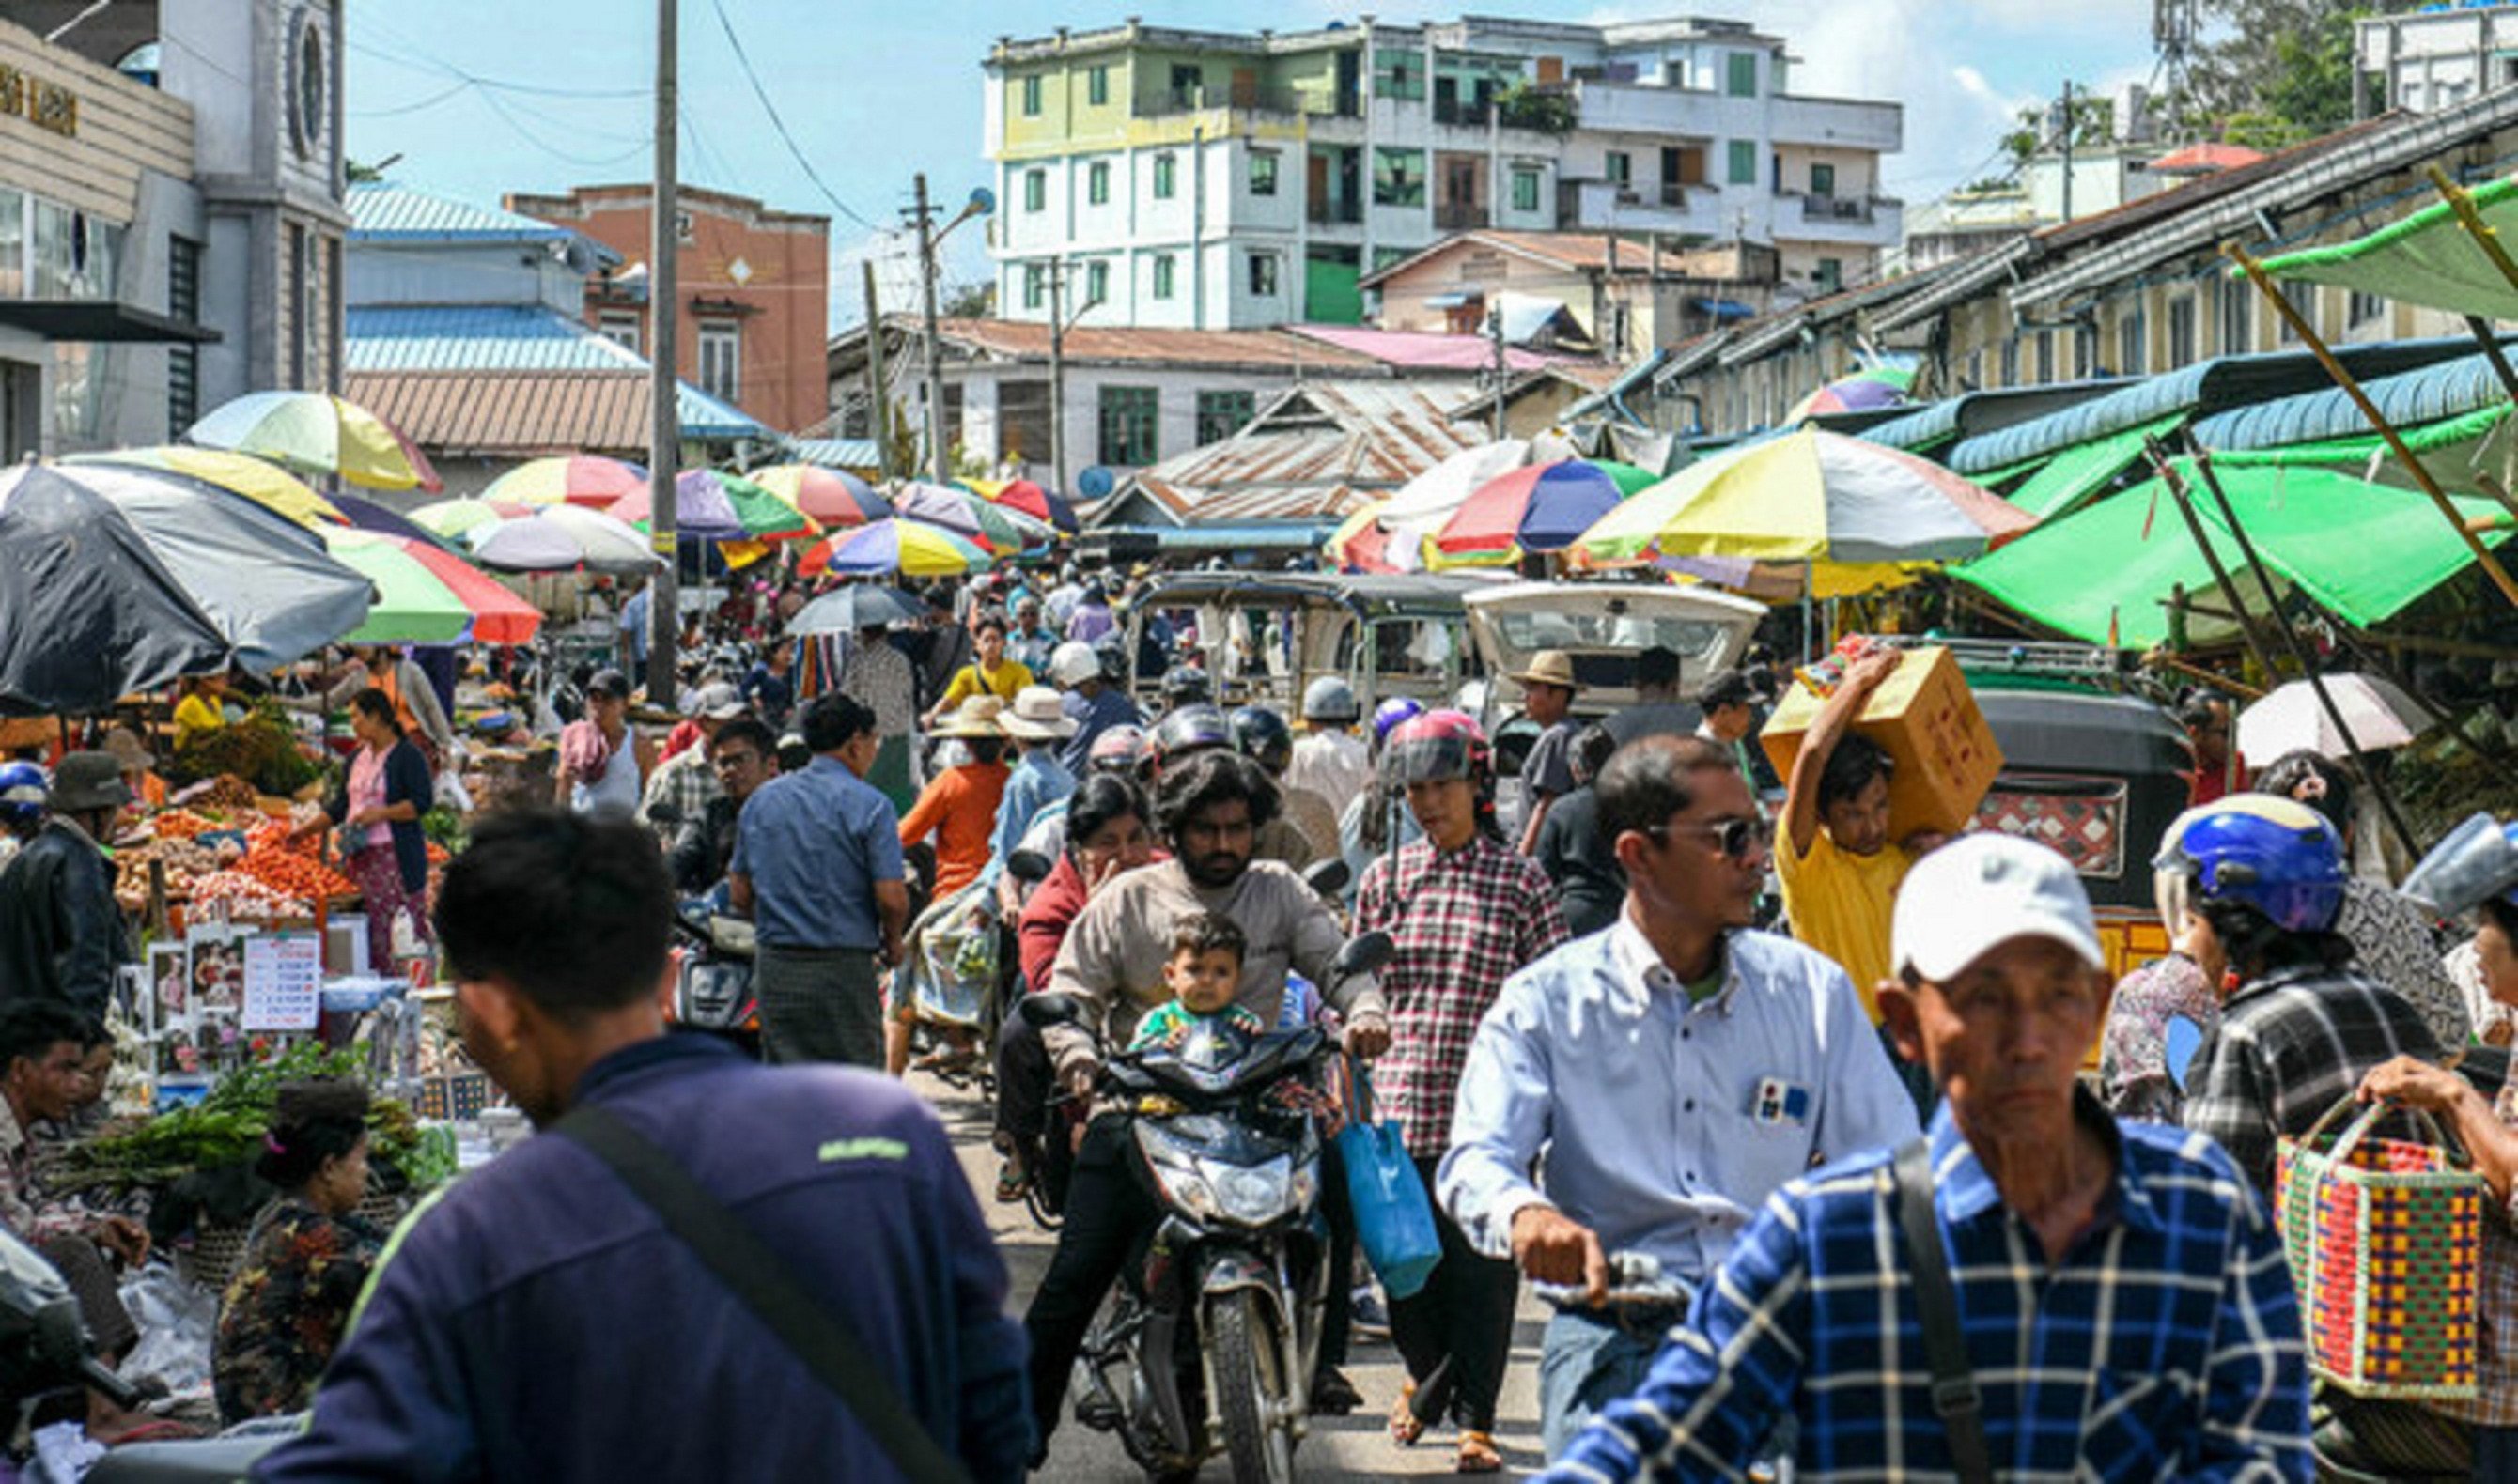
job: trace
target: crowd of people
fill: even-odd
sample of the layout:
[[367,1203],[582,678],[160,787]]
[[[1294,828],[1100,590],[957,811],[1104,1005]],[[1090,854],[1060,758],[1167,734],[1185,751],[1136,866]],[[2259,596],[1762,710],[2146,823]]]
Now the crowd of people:
[[[265,1478],[922,1475],[939,1460],[980,1480],[1043,1467],[1092,1319],[1160,1216],[1104,1068],[1213,1025],[1246,1036],[1320,1024],[1361,1064],[1434,1212],[1441,1252],[1428,1283],[1386,1305],[1405,1382],[1370,1398],[1346,1375],[1362,1274],[1335,1144],[1321,1181],[1335,1280],[1307,1399],[1315,1414],[1372,1407],[1402,1448],[1442,1433],[1461,1473],[1499,1471],[1498,1412],[1526,1284],[1550,1305],[1537,1371],[1543,1457],[1564,1480],[1734,1476],[1788,1460],[1812,1476],[2310,1477],[2313,1458],[2377,1474],[2518,1476],[2518,1238],[2496,1208],[2485,1256],[2481,1398],[2468,1405],[2373,1401],[2311,1382],[2273,1202],[2277,1147],[2355,1096],[2428,1110],[2453,1124],[2504,1208],[2518,1170],[2518,1084],[2479,1076],[2518,1023],[2518,833],[2460,834],[2453,898],[2412,899],[2355,862],[2356,776],[2313,752],[2248,765],[2229,750],[2226,702],[2187,705],[2194,787],[2156,852],[2157,911],[2174,952],[2114,983],[2081,878],[2046,846],[2000,834],[1891,837],[1893,758],[1855,726],[1898,654],[1853,662],[1778,778],[1752,738],[1784,671],[1764,657],[1692,678],[1667,649],[1637,655],[1631,704],[1589,706],[1572,656],[1541,652],[1514,675],[1516,769],[1470,714],[1317,679],[1285,703],[1226,707],[1194,614],[1152,615],[1125,578],[1068,569],[930,589],[913,616],[830,637],[808,667],[783,632],[803,593],[753,591],[690,636],[687,700],[663,726],[623,668],[577,676],[548,803],[485,816],[432,902],[418,819],[459,752],[428,674],[393,652],[361,652],[312,699],[348,707],[358,741],[324,818],[379,931],[434,944],[461,1006],[465,1049],[545,1133],[450,1188],[388,1245],[356,1214],[367,1185],[364,1094],[338,1083],[284,1088],[261,1172],[282,1194],[259,1215],[219,1322],[217,1402],[228,1419],[313,1409],[310,1426],[259,1465]],[[105,853],[149,769],[134,745],[0,768],[0,820],[17,845],[0,888],[0,1214],[88,1293],[146,1253],[145,1232],[44,1203],[25,1151],[76,1116],[125,936]],[[1054,1257],[1018,1323],[1006,1268],[936,1115],[898,1079],[911,1069],[993,1079],[994,1199],[1063,1208]],[[669,924],[692,906],[751,923],[761,1068],[717,1039],[665,1034]],[[1063,1019],[955,1012],[969,988],[1064,996]],[[681,1380],[671,1417],[623,1417],[638,1370],[668,1357]],[[187,689],[177,727],[223,724],[213,684]],[[1379,932],[1391,950],[1374,970],[1345,968],[1341,948]],[[2442,943],[2440,919],[2471,911],[2472,934]]]

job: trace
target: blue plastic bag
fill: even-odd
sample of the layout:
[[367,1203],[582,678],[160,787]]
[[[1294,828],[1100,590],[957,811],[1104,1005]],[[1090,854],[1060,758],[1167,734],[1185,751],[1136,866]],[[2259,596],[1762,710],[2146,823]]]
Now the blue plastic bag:
[[1389,1297],[1403,1300],[1421,1290],[1441,1257],[1441,1246],[1431,1203],[1396,1124],[1368,1121],[1368,1083],[1360,1068],[1350,1081],[1351,1103],[1360,1106],[1337,1137],[1359,1242]]

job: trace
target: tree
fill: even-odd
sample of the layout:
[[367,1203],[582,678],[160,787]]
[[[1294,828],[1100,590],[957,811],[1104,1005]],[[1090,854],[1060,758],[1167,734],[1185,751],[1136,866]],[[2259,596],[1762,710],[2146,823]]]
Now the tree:
[[1570,134],[1578,124],[1577,110],[1573,99],[1565,92],[1541,88],[1527,81],[1518,81],[1507,87],[1497,98],[1496,103],[1502,126],[1559,136]]
[[2235,143],[2241,132],[2255,148],[2279,148],[2332,131],[2350,121],[2354,110],[2353,21],[2373,10],[2366,0],[2202,0],[2203,17],[2220,38],[2201,47],[2191,72],[2188,96],[2170,102],[2186,118],[2207,121]]
[[[2061,149],[2062,136],[2056,128],[2052,105],[2020,108],[2018,117],[2019,127],[2004,136],[2003,146],[2015,161],[2023,163],[2037,153]],[[2113,138],[2113,100],[2077,91],[2070,102],[2072,140],[2076,148],[2105,148]]]
[[939,315],[944,318],[984,318],[993,317],[996,291],[993,281],[979,281],[947,289],[939,309]]

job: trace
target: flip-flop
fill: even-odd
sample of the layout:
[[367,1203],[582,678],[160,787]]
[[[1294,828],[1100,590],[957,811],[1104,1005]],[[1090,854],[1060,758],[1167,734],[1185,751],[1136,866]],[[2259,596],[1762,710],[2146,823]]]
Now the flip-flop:
[[1474,1430],[1463,1430],[1458,1439],[1454,1472],[1461,1474],[1479,1474],[1499,1472],[1504,1464],[1491,1433]]
[[1393,1441],[1401,1447],[1412,1447],[1422,1436],[1426,1428],[1426,1423],[1414,1416],[1411,1409],[1411,1401],[1416,1390],[1414,1382],[1404,1383],[1400,1395],[1391,1408],[1387,1421],[1388,1432]]

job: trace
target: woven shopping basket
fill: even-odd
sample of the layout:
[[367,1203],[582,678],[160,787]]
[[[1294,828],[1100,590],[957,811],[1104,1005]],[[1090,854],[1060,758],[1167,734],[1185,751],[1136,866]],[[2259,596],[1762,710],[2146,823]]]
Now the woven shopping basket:
[[2300,1303],[2312,1373],[2362,1397],[2427,1401],[2471,1399],[2477,1394],[2477,1282],[2487,1186],[2427,1113],[2410,1111],[2429,1143],[2369,1137],[2378,1120],[2400,1109],[2373,1102],[2335,1134],[2333,1126],[2359,1104],[2347,1095],[2324,1114],[2304,1137],[2279,1142],[2277,1188],[2282,1238]]

